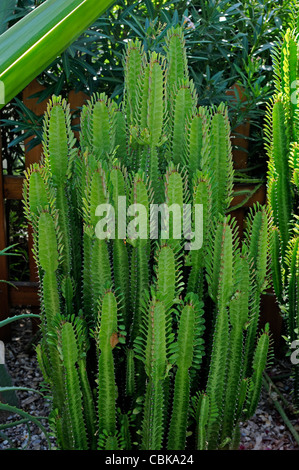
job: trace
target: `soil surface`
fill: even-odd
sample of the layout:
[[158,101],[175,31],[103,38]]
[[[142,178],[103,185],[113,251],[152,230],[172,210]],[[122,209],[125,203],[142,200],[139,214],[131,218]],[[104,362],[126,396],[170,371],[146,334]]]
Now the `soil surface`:
[[[296,440],[285,421],[289,422],[294,434],[299,433],[299,416],[292,404],[292,383],[290,362],[286,359],[281,360],[274,360],[274,364],[267,372],[272,381],[270,390],[263,386],[261,397],[255,416],[245,423],[241,423],[241,439],[240,450],[299,450]],[[48,440],[40,427],[33,423],[15,425],[4,431],[5,436],[0,434],[0,449],[49,450],[49,442],[52,449],[55,449],[55,439],[51,435],[47,420],[50,409],[50,401],[33,391],[18,391],[19,408],[34,417],[45,417],[39,421],[45,428],[48,434]],[[6,365],[15,386],[43,390],[43,378],[38,366],[32,341],[34,342],[34,336],[32,330],[31,320],[27,319],[12,324],[12,337],[10,342],[5,345],[5,355]],[[22,418],[17,415],[6,415],[0,412],[0,423],[12,423]],[[286,416],[286,420],[283,419],[275,404],[276,402]]]

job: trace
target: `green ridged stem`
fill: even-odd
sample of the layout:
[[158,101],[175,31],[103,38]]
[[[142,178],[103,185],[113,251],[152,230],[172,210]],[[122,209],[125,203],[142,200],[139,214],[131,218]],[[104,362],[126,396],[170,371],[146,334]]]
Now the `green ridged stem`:
[[96,412],[95,407],[94,400],[88,377],[87,372],[87,366],[85,358],[79,358],[78,363],[78,371],[80,382],[80,386],[82,391],[84,416],[86,425],[86,429],[88,434],[89,444],[91,450],[96,450],[97,444],[96,433],[97,435],[96,416]]
[[[54,339],[56,336],[56,317],[60,310],[60,298],[56,272],[59,265],[59,256],[55,228],[55,223],[52,216],[47,212],[41,212],[38,222],[37,237],[36,242],[37,246],[38,260],[43,274],[41,279],[42,299],[42,327],[45,337],[46,343],[45,352],[50,365],[49,374],[50,384],[53,396],[53,407],[62,411],[65,403],[64,374],[64,368]],[[65,427],[65,420],[62,418],[61,426]],[[64,438],[69,442],[69,438]]]
[[98,304],[100,297],[104,290],[107,285],[111,285],[112,280],[111,269],[108,246],[106,240],[102,240],[95,238],[92,243],[91,252],[90,266],[91,292],[92,310],[94,318],[96,318],[98,310]]
[[190,401],[190,378],[188,368],[178,368],[175,377],[174,392],[172,416],[168,436],[168,441],[167,450],[185,450],[187,425],[189,401]]
[[[165,202],[169,211],[169,220],[166,216],[165,222],[169,221],[169,233],[166,234],[167,242],[173,248],[176,253],[180,252],[181,244],[181,240],[183,237],[183,231],[184,227],[183,224],[184,204],[187,197],[186,185],[180,172],[174,167],[170,165],[167,170],[165,177]],[[179,233],[176,232],[179,225],[181,229]],[[174,211],[170,210],[172,206],[176,207]],[[163,240],[163,235],[161,230],[161,237]],[[162,228],[163,226],[163,220],[162,222]]]
[[[227,375],[226,394],[225,392],[223,419],[222,430],[222,442],[227,438],[232,438],[233,432],[236,422],[236,412],[238,401],[242,367],[243,361],[243,330],[248,314],[248,295],[242,292],[237,294],[230,304],[230,321],[232,325],[229,342],[229,358]],[[234,321],[231,320],[234,315]]]
[[[295,241],[298,236],[297,223],[298,209],[296,200],[298,183],[298,93],[298,10],[297,6],[292,13],[289,26],[283,33],[280,40],[273,49],[272,56],[273,61],[274,95],[267,108],[265,130],[265,146],[268,157],[268,173],[267,177],[268,189],[268,204],[273,220],[273,228],[271,234],[271,249],[273,286],[280,306],[286,318],[290,341],[298,340],[296,318],[298,314],[297,300],[298,294],[295,286],[298,269],[295,265],[292,251]],[[299,380],[298,367],[294,364],[294,400],[297,406],[299,402]]]
[[[299,188],[299,142],[295,142],[291,144],[291,147],[289,159],[289,164],[292,174],[292,182],[297,188],[297,192]],[[298,132],[298,136],[299,138],[299,134]]]
[[99,353],[98,364],[98,420],[99,432],[101,433],[105,430],[108,434],[113,436],[116,431],[116,389],[114,367],[114,363],[111,340],[112,336],[117,333],[117,321],[118,310],[117,301],[113,292],[107,291],[103,296],[99,316],[99,321],[97,337],[97,341]]
[[272,231],[272,237],[270,246],[271,254],[271,267],[272,279],[275,293],[276,293],[278,301],[281,302],[283,293],[283,279],[280,258],[281,258],[280,247],[280,235],[279,231],[277,227],[273,226]]
[[58,187],[56,195],[56,206],[58,210],[59,216],[59,226],[62,234],[63,246],[63,253],[62,266],[63,272],[67,275],[72,272],[72,250],[70,241],[71,237],[69,222],[70,213],[69,215],[67,198],[64,187]]
[[[298,71],[298,40],[296,37],[296,32],[290,28],[288,28],[285,33],[282,41],[279,62],[279,70],[274,60],[274,74],[280,77],[279,91],[286,97],[285,103],[287,116],[287,132],[290,139],[294,131],[294,123],[293,119],[297,108],[296,100],[291,99],[294,87],[294,83],[296,83]],[[276,84],[278,85],[277,79]]]
[[149,85],[148,92],[147,115],[147,126],[149,133],[149,144],[151,149],[156,147],[160,142],[163,128],[164,108],[164,67],[163,63],[157,54],[153,53],[152,52],[149,64]]
[[259,320],[261,295],[267,286],[269,265],[269,240],[268,229],[269,225],[268,216],[265,208],[259,209],[259,206],[253,208],[247,219],[247,224],[246,235],[248,250],[248,260],[253,269],[254,283],[251,290],[250,322],[247,331],[247,335],[245,345],[245,357],[244,372],[246,378],[251,372],[252,363],[255,346]]
[[149,266],[150,249],[151,249],[149,240],[150,232],[149,222],[150,206],[150,195],[142,174],[136,174],[131,188],[130,201],[131,204],[141,204],[146,209],[147,215],[147,225],[146,229],[147,235],[146,239],[139,238],[131,240],[132,250],[130,264],[130,284],[131,291],[130,295],[132,314],[132,320],[130,336],[130,341],[132,345],[139,331],[142,317],[141,308],[144,292],[149,289],[150,277]]
[[75,366],[78,360],[78,351],[75,334],[72,324],[67,322],[63,324],[61,332],[61,345],[63,361],[65,369],[65,375],[66,399],[68,406],[70,417],[70,422],[71,430],[68,431],[72,433],[74,443],[74,449],[81,450],[87,450],[88,447],[87,442],[87,438],[82,409],[83,404],[78,371]]
[[98,303],[100,296],[103,292],[106,285],[111,282],[112,277],[108,246],[107,241],[96,237],[96,226],[99,220],[96,214],[97,207],[102,204],[107,204],[109,200],[109,194],[107,184],[106,174],[101,165],[98,165],[96,169],[93,173],[87,175],[87,182],[83,204],[83,214],[85,223],[89,225],[84,230],[83,240],[84,246],[84,265],[83,270],[84,302],[86,314],[95,320],[97,315]]
[[269,226],[268,215],[265,208],[259,209],[259,206],[255,206],[250,214],[247,218],[247,233],[246,233],[248,249],[248,254],[249,260],[253,263],[254,273],[257,289],[262,293],[266,285],[269,262],[269,237],[268,230]]
[[209,130],[210,148],[210,157],[206,162],[206,169],[209,173],[211,177],[212,187],[213,205],[215,212],[224,215],[228,208],[232,199],[233,174],[234,174],[233,168],[231,144],[230,141],[230,126],[228,118],[227,111],[223,105],[220,105],[215,111],[212,116]]
[[181,29],[178,25],[175,29],[174,27],[168,29],[166,39],[166,57],[168,66],[167,69],[167,94],[169,98],[170,107],[173,103],[176,89],[182,81],[188,77],[188,68],[185,45],[185,39]]
[[271,110],[272,128],[272,138],[270,160],[270,168],[273,167],[270,171],[275,179],[275,186],[273,186],[274,193],[270,200],[273,205],[274,222],[279,228],[281,236],[282,256],[284,256],[289,237],[289,223],[291,216],[291,197],[290,172],[288,162],[288,144],[285,127],[285,113],[284,106],[281,99],[277,98]]
[[260,314],[260,304],[261,300],[260,293],[254,286],[251,293],[250,304],[250,323],[248,327],[247,332],[245,343],[244,362],[244,377],[248,377],[251,373],[252,369],[252,364],[256,342],[256,337],[258,326],[258,322]]
[[64,186],[66,182],[68,166],[68,156],[69,152],[68,141],[68,131],[66,123],[68,118],[67,113],[67,108],[65,103],[58,99],[53,98],[53,101],[48,106],[44,127],[44,152],[48,159],[53,183],[55,187]]
[[196,412],[196,450],[207,450],[207,425],[209,421],[210,417],[210,402],[209,397],[205,394],[201,394],[198,399],[197,407]]
[[135,125],[137,120],[138,92],[138,81],[141,77],[143,69],[143,65],[145,58],[143,48],[141,43],[137,38],[137,40],[129,42],[127,50],[124,64],[125,84],[125,100],[126,112],[129,125]]
[[288,331],[290,338],[291,342],[297,340],[298,336],[299,316],[299,305],[298,301],[299,285],[298,286],[299,278],[299,237],[297,236],[292,239],[289,244],[288,251],[288,263],[289,271],[287,291],[288,295],[289,306],[288,313]]
[[235,257],[235,264],[236,276],[238,280],[236,286],[237,290],[235,295],[230,302],[229,311],[229,321],[231,325],[229,343],[229,359],[227,367],[226,392],[224,402],[223,422],[222,427],[222,441],[228,438],[232,440],[235,427],[238,426],[238,409],[241,391],[241,384],[244,359],[244,347],[243,347],[245,331],[245,326],[248,321],[249,307],[249,298],[251,286],[250,283],[250,271],[246,252]]
[[[74,285],[75,286],[81,285],[81,274],[83,257],[82,254],[82,223],[81,214],[79,208],[81,208],[81,202],[80,195],[77,191],[74,182],[69,189],[68,195],[69,207],[69,214],[70,238],[72,258],[72,268],[71,279]],[[81,306],[81,294],[79,290],[75,287],[74,296],[74,309],[79,310]]]
[[115,211],[115,238],[113,241],[113,272],[115,289],[118,289],[122,297],[122,302],[121,311],[123,319],[125,323],[126,329],[128,331],[129,324],[128,311],[129,313],[130,292],[128,280],[129,276],[129,263],[128,250],[125,243],[126,239],[126,233],[120,235],[125,238],[119,238],[119,229],[124,224],[126,232],[126,214],[125,212],[118,213],[118,198],[126,196],[126,183],[125,178],[120,168],[116,166],[110,172],[109,176],[112,187],[111,190],[111,197]]
[[126,245],[123,240],[115,239],[113,245],[113,270],[114,276],[115,288],[118,289],[123,297],[123,301],[121,309],[127,331],[129,327],[129,310],[130,292],[128,280],[129,278],[129,266],[128,251]]
[[158,297],[164,304],[167,309],[169,309],[172,307],[177,296],[178,285],[178,281],[177,264],[175,255],[174,251],[171,247],[167,245],[163,245],[158,251],[156,257],[157,261],[156,270],[156,275],[157,279],[156,284],[156,292]]
[[153,52],[151,53],[149,61],[144,70],[143,79],[141,80],[140,93],[140,98],[139,117],[138,121],[139,127],[139,135],[138,140],[140,144],[145,146],[141,154],[141,158],[137,164],[137,170],[141,169],[149,178],[154,191],[155,199],[158,203],[161,195],[158,154],[157,147],[161,145],[163,127],[163,123],[165,112],[165,81],[164,62],[160,56]]
[[249,383],[249,379],[247,378],[242,378],[240,385],[239,395],[238,404],[236,412],[236,422],[240,421],[240,420],[243,415],[244,404],[246,403],[247,395],[248,397]]
[[235,223],[230,224],[230,218],[224,218],[220,224],[216,228],[213,236],[209,240],[209,247],[207,271],[209,286],[209,290],[210,296],[218,307],[227,307],[232,296],[233,292],[233,285],[234,281],[233,276],[234,272],[233,267],[234,242],[236,237]]
[[119,445],[118,438],[114,436],[107,436],[105,446],[104,445],[104,450],[108,451],[115,450],[120,450]]
[[92,257],[92,252],[93,240],[92,229],[89,227],[84,227],[83,240],[83,261],[82,284],[82,290],[83,304],[84,312],[88,321],[92,321],[93,305],[92,290],[92,286],[91,269],[90,269]]
[[213,336],[213,344],[209,374],[206,390],[211,402],[211,406],[213,406],[217,409],[218,415],[218,420],[209,420],[207,427],[207,433],[208,449],[214,449],[218,447],[218,442],[223,414],[223,406],[225,387],[226,369],[228,352],[229,338],[229,325],[227,308],[222,306],[217,312],[214,335]]
[[72,280],[69,275],[65,277],[60,280],[61,288],[61,293],[65,303],[65,314],[66,316],[71,315],[73,314],[74,306],[73,308],[74,294],[74,286]]
[[204,328],[202,324],[198,325],[198,318],[202,313],[200,310],[200,305],[196,296],[190,295],[186,300],[186,304],[182,309],[180,314],[176,353],[176,362],[177,368],[175,376],[173,404],[172,413],[168,435],[168,450],[184,450],[186,443],[188,416],[189,412],[190,392],[190,381],[189,370],[193,363],[195,354],[198,363],[200,363],[202,351],[196,355],[195,348],[199,345]]
[[183,159],[186,142],[186,131],[188,119],[190,118],[194,111],[196,100],[193,89],[186,80],[178,89],[175,93],[173,115],[173,123],[171,139],[171,146],[169,150],[169,157],[174,163],[176,165],[184,163]]
[[85,223],[91,226],[95,230],[98,221],[98,217],[96,214],[96,210],[99,205],[109,203],[109,195],[107,179],[105,170],[99,164],[94,171],[90,168],[90,173],[87,169],[87,179],[84,197],[83,200],[83,209],[84,219]]
[[149,379],[147,383],[142,428],[142,441],[141,448],[149,450],[161,450],[164,428],[164,420],[163,416],[164,402],[164,391],[163,384],[166,374],[168,331],[168,316],[164,305],[161,301],[153,299],[148,308],[148,312],[145,312],[144,322],[142,331],[144,340],[143,360],[145,365],[145,370]]
[[197,113],[190,118],[187,127],[187,138],[186,153],[184,160],[188,168],[189,178],[189,185],[192,187],[193,178],[197,170],[202,170],[202,169],[207,158],[207,153],[210,147],[208,130],[210,118],[208,111],[204,108],[200,107]]
[[91,124],[92,128],[91,133],[93,135],[92,148],[92,153],[94,153],[99,160],[106,157],[106,156],[110,151],[111,147],[110,136],[110,128],[109,113],[108,104],[106,100],[106,96],[103,94],[101,94],[98,100],[94,105],[92,113]]
[[[193,192],[193,207],[197,204],[202,204],[203,213],[202,217],[203,219],[202,232],[203,246],[198,250],[192,250],[190,254],[188,255],[187,264],[191,266],[190,274],[188,278],[187,291],[197,293],[202,297],[203,289],[203,276],[204,274],[203,269],[205,264],[206,246],[206,241],[208,236],[212,214],[212,202],[211,187],[209,179],[205,174],[198,172],[196,177],[194,179]],[[194,230],[195,218],[195,209],[193,209],[192,229]]]
[[250,384],[249,388],[248,403],[248,410],[247,415],[248,417],[253,416],[255,412],[258,405],[262,383],[263,377],[263,373],[266,367],[269,352],[270,344],[269,331],[269,327],[266,325],[264,333],[260,337],[257,344],[254,356],[253,365],[253,373]]
[[62,260],[62,268],[64,275],[72,274],[72,261],[71,232],[69,224],[70,215],[68,197],[66,189],[67,178],[71,169],[72,163],[74,156],[74,147],[75,139],[71,129],[71,119],[69,106],[65,101],[58,97],[53,97],[49,103],[44,123],[44,133],[43,148],[46,167],[49,167],[50,175],[50,182],[55,189],[55,203],[58,213],[59,224],[62,240],[63,259]]
[[58,250],[54,220],[48,212],[42,212],[39,218],[38,225],[38,253],[40,265],[42,269],[46,272],[55,272],[58,268],[58,258],[59,260]]
[[138,240],[132,250],[131,263],[131,278],[130,276],[131,292],[132,320],[130,337],[130,341],[134,341],[139,331],[141,320],[141,308],[144,292],[148,290],[150,278],[149,277],[149,267],[147,246],[140,240]]
[[132,349],[127,349],[126,362],[126,395],[129,396],[133,396],[135,392],[136,388],[135,377],[135,363],[134,350]]
[[[149,97],[149,81],[150,67],[147,62],[144,66],[141,76],[139,77],[138,84],[139,88],[138,93],[138,121],[137,125],[141,131],[147,128],[147,109]],[[136,76],[135,79],[136,81]]]
[[41,174],[40,167],[36,167],[34,166],[28,178],[28,203],[31,217],[33,216],[37,217],[40,210],[44,210],[48,207],[49,203],[49,196],[45,180]]
[[216,315],[210,366],[206,392],[210,399],[211,406],[216,408],[218,413],[218,419],[210,421],[207,429],[208,445],[208,449],[217,448],[220,430],[223,417],[226,379],[226,374],[229,346],[229,319],[228,308],[233,289],[233,248],[234,241],[233,230],[228,223],[228,219],[224,219],[222,223],[217,229],[213,249],[219,244],[219,251],[215,249],[215,260],[214,265],[213,280],[215,292],[213,295],[216,302]]
[[46,345],[45,352],[50,363],[50,368],[49,372],[51,389],[53,394],[53,407],[62,410],[65,401],[64,388],[64,378],[63,365],[59,356],[56,344],[51,343],[51,339],[56,336],[56,329],[55,324],[56,316],[60,309],[60,305],[57,281],[55,272],[50,271],[44,274],[41,284],[42,290],[42,304],[43,310],[42,329],[44,333],[45,339],[47,341]]
[[142,433],[142,439],[141,450],[162,450],[163,428],[164,423],[163,420],[164,415],[163,412],[165,404],[164,401],[164,391],[162,381],[157,379],[155,380],[150,376],[146,389]]
[[129,162],[127,152],[127,139],[128,141],[126,130],[127,132],[127,126],[126,117],[122,109],[115,108],[114,113],[114,123],[112,131],[112,139],[111,148],[115,150],[115,158],[123,162],[129,168]]
[[83,150],[87,150],[95,157],[97,161],[106,160],[111,150],[112,146],[111,126],[112,122],[111,112],[113,108],[111,108],[110,101],[105,93],[95,93],[87,104],[83,108],[83,126],[81,131],[82,135],[82,142]]

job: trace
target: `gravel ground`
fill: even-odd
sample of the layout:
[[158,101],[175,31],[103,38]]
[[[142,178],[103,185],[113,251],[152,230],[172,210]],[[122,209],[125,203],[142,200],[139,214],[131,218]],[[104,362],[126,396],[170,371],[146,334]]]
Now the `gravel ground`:
[[[271,397],[267,390],[263,388],[259,405],[255,416],[245,423],[241,423],[241,450],[299,450],[299,446],[274,405],[273,399],[277,399],[281,404],[281,400],[277,394],[277,390],[284,398],[285,402],[283,406],[285,413],[295,429],[299,434],[299,418],[292,406],[291,396],[292,384],[290,377],[275,381],[275,376],[290,373],[289,364],[285,361],[276,361],[268,373],[277,387],[275,392],[271,391]],[[14,385],[42,390],[43,378],[36,361],[35,352],[27,348],[32,339],[32,332],[31,321],[27,319],[12,324],[12,340],[6,344],[6,365],[12,378]],[[27,425],[22,424],[5,431],[7,438],[0,438],[0,450],[11,448],[30,450],[45,450],[49,449],[48,443],[39,427],[34,424],[30,424],[29,431]],[[18,395],[20,408],[35,417],[47,417],[50,409],[50,403],[39,395],[33,392],[18,391]],[[0,422],[10,423],[20,418],[16,415],[4,416],[0,414]],[[55,439],[50,436],[51,447],[55,450]],[[48,432],[47,419],[41,421]]]
[[[5,345],[5,356],[6,366],[10,374],[12,381],[15,386],[42,390],[43,378],[38,366],[34,350],[30,347],[28,351],[26,349],[33,337],[32,332],[31,320],[28,319],[19,321],[21,323],[14,322],[12,328],[12,337],[10,342]],[[38,426],[30,422],[29,430],[27,425],[22,424],[11,428],[4,432],[9,439],[0,439],[0,449],[9,449],[13,448],[31,450],[48,450],[49,446],[44,434]],[[19,408],[35,417],[47,417],[50,410],[50,403],[39,394],[29,391],[18,391],[17,395],[19,399]],[[0,422],[5,423],[13,422],[21,418],[17,415],[4,416],[0,414]],[[48,433],[51,433],[47,424],[47,419],[42,419],[41,423],[46,429]],[[50,436],[51,447],[55,446],[55,442],[54,438]]]
[[[240,450],[299,450],[299,446],[275,406],[272,398],[281,402],[275,392],[271,392],[271,397],[267,390],[263,387],[258,407],[253,418],[242,424],[241,429],[241,441]],[[291,389],[290,380],[284,380],[279,382],[275,381],[275,384],[279,391],[285,398],[289,405],[283,403],[283,409],[296,432],[299,434],[299,421],[298,416],[292,406],[291,395]],[[274,376],[282,373],[284,364],[278,364],[274,369],[267,372]]]

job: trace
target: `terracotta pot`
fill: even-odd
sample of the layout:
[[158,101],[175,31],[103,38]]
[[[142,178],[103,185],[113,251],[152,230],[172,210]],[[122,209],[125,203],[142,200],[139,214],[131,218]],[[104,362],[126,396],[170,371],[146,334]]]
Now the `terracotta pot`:
[[[247,118],[244,123],[241,124],[235,128],[231,135],[232,150],[234,166],[235,169],[242,169],[247,168],[249,140],[248,140],[250,133],[250,122]],[[237,103],[238,101],[245,102],[247,99],[244,93],[244,88],[240,87],[238,84],[234,84],[226,93],[228,96],[232,96],[232,102]],[[245,109],[245,107],[241,107],[241,111]]]
[[[45,112],[47,108],[48,100],[38,103],[38,98],[31,98],[31,96],[45,89],[45,87],[43,86],[35,79],[24,89],[22,94],[23,98],[23,103],[32,111],[38,116],[42,116]],[[37,145],[32,149],[28,151],[28,146],[30,142],[33,137],[25,139],[25,164],[27,169],[32,163],[39,162],[42,154],[42,144]]]
[[[248,200],[246,200],[247,196],[246,194],[240,195],[234,195],[233,199],[231,203],[231,207],[236,206],[241,206],[231,212],[231,216],[236,218],[238,226],[240,241],[243,237],[244,225],[244,221],[246,214],[247,210],[252,207],[257,202],[263,205],[266,203],[266,185],[262,184],[257,190]],[[236,193],[239,191],[245,191],[252,192],[257,186],[257,184],[238,184],[234,185],[234,193]]]
[[283,348],[284,340],[282,339],[283,327],[283,320],[275,294],[271,288],[269,288],[266,293],[261,296],[261,309],[259,325],[259,329],[264,329],[266,323],[269,323],[270,330],[271,334],[271,338],[274,351],[275,357],[286,357]]
[[242,169],[247,168],[248,158],[248,154],[249,140],[248,140],[250,133],[250,122],[248,121],[235,128],[234,132],[232,134],[232,144],[233,148],[232,150],[234,166],[235,169]]
[[[70,109],[72,114],[73,115],[76,111],[78,115],[79,108],[81,108],[86,102],[89,98],[90,97],[83,92],[82,91],[76,92],[72,89],[69,93],[68,97],[68,101],[70,105]],[[72,125],[74,126],[79,124],[80,122],[80,116],[76,115],[78,116],[72,119]],[[76,139],[79,140],[79,132],[75,131],[77,132],[74,132]]]

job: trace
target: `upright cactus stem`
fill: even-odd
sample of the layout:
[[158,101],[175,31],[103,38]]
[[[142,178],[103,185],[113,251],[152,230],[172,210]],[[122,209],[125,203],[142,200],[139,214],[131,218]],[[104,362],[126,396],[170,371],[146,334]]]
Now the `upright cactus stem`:
[[146,373],[148,377],[144,407],[144,413],[142,429],[142,448],[152,450],[161,450],[165,424],[164,417],[164,411],[165,405],[163,383],[167,375],[167,359],[169,346],[172,339],[172,335],[170,327],[170,318],[164,303],[157,299],[153,298],[150,303],[149,308],[144,315],[144,322],[141,330],[142,336],[135,341],[136,352],[138,356],[144,363]]
[[202,304],[200,304],[196,295],[191,294],[185,299],[186,304],[182,307],[179,316],[179,326],[176,346],[173,349],[177,368],[175,377],[173,406],[168,437],[168,450],[184,450],[186,444],[187,426],[190,403],[190,392],[191,388],[189,371],[192,365],[199,369],[204,352],[202,335],[204,330],[202,315],[203,315]]
[[71,129],[69,106],[61,99],[54,96],[49,104],[45,118],[43,147],[45,164],[49,171],[51,183],[55,189],[56,205],[58,212],[59,224],[62,237],[63,249],[63,255],[62,266],[64,275],[73,275],[72,262],[72,255],[71,234],[69,230],[68,220],[70,216],[69,201],[69,194],[67,194],[67,180],[72,171],[72,166],[76,151],[74,148],[75,139]]
[[[259,205],[249,214],[247,234],[240,248],[237,238],[236,221],[227,214],[232,199],[233,171],[228,113],[224,104],[214,107],[198,107],[198,97],[189,75],[183,27],[168,28],[162,52],[145,51],[139,40],[129,41],[123,62],[125,75],[123,103],[117,103],[104,93],[95,93],[82,108],[79,142],[75,142],[71,127],[69,105],[60,97],[52,97],[45,115],[42,162],[31,166],[26,173],[24,189],[25,214],[33,228],[34,250],[40,281],[42,339],[37,348],[39,364],[53,400],[50,421],[59,450],[167,450],[235,448],[238,437],[239,422],[254,413],[260,395],[262,373],[266,366],[270,341],[268,328],[261,334],[258,329],[260,295],[268,285],[270,242],[272,255],[287,254],[280,272],[277,260],[272,265],[276,286],[281,278],[289,280],[290,328],[298,323],[296,297],[298,293],[298,230],[288,234],[283,225],[290,215],[291,200],[287,193],[289,175],[294,185],[298,184],[298,152],[295,143],[283,161],[279,179],[274,166],[279,152],[288,147],[291,132],[283,132],[284,121],[297,114],[295,107],[285,110],[284,99],[278,98],[269,133],[275,132],[271,173],[274,177],[271,186],[273,204],[278,194],[282,194],[285,213],[280,215],[277,203],[272,213]],[[291,33],[285,51],[294,52]]]
[[115,434],[116,430],[116,390],[114,374],[114,363],[112,351],[118,341],[118,321],[117,317],[118,313],[118,307],[116,298],[113,292],[107,290],[103,296],[99,312],[97,339],[97,344],[99,352],[98,393],[99,433],[106,431],[110,436]]
[[251,303],[249,317],[250,322],[248,328],[246,341],[245,368],[245,376],[249,375],[251,368],[258,329],[258,325],[260,312],[260,308],[261,294],[264,293],[269,284],[270,256],[270,246],[269,230],[271,223],[268,212],[266,208],[259,208],[257,205],[249,214],[247,219],[246,242],[246,246],[248,250],[247,258],[253,269],[253,284],[251,290]]
[[125,99],[126,113],[129,126],[135,126],[138,119],[138,81],[141,77],[146,59],[144,51],[140,41],[136,40],[128,43],[127,53],[124,61],[125,81]]
[[175,28],[171,28],[167,31],[166,44],[166,56],[168,65],[167,72],[167,94],[169,98],[170,107],[172,106],[175,95],[175,91],[183,79],[184,80],[188,78],[188,66],[185,45],[185,41],[183,31],[179,26]]
[[[268,200],[273,222],[271,229],[271,248],[272,260],[271,267],[274,287],[278,303],[286,314],[287,319],[286,324],[290,341],[298,340],[298,326],[295,321],[298,316],[298,291],[296,284],[298,277],[299,267],[296,258],[297,254],[298,236],[297,218],[299,214],[298,209],[298,146],[299,142],[298,125],[298,17],[298,9],[296,6],[292,21],[293,27],[288,28],[282,35],[273,52],[273,62],[275,91],[274,96],[268,107],[266,119],[265,134],[265,145],[268,155]],[[297,407],[299,406],[299,373],[298,366],[294,364],[294,400]]]
[[133,234],[129,241],[132,246],[130,273],[130,295],[133,319],[132,317],[130,340],[132,344],[138,334],[141,323],[141,310],[144,293],[149,288],[150,276],[150,267],[149,262],[151,251],[151,246],[149,238],[150,230],[150,205],[152,202],[152,195],[149,182],[142,172],[136,174],[132,182],[130,198],[130,203],[138,209],[142,206],[146,211],[146,226],[142,228],[145,230],[144,234],[146,238],[136,237],[137,232]]

